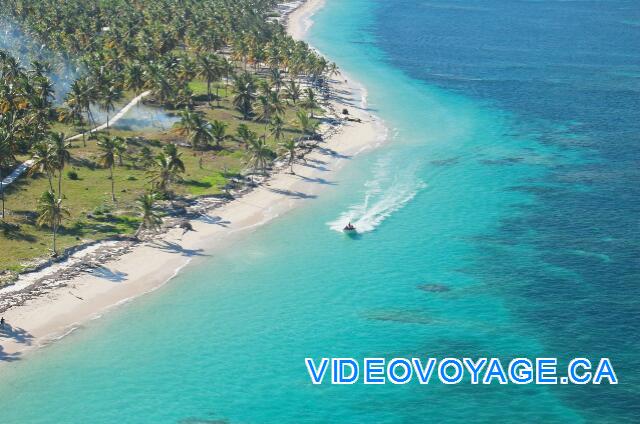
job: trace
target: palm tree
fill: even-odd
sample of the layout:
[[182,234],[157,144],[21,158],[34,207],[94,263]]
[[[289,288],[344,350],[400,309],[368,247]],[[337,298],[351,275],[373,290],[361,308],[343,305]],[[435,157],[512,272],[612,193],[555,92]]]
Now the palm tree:
[[266,52],[267,58],[266,60],[272,71],[277,69],[279,70],[281,52],[278,45],[275,43],[269,43],[266,48]]
[[249,46],[244,38],[238,38],[233,48],[233,59],[237,61],[242,61],[244,65],[244,70],[246,74],[247,62],[247,57],[249,53]]
[[269,160],[273,157],[273,153],[268,147],[263,137],[256,137],[254,132],[253,137],[250,139],[249,144],[250,155],[249,160],[249,165],[255,170],[260,170],[264,175]]
[[168,193],[170,184],[180,178],[179,173],[184,171],[171,163],[171,158],[163,152],[156,157],[155,165],[152,170],[150,170],[149,174],[156,190],[162,193],[166,194]]
[[220,148],[222,142],[230,137],[226,132],[227,124],[221,121],[215,120],[211,124],[211,132],[214,139],[216,143],[216,148]]
[[281,71],[276,67],[271,69],[270,72],[269,76],[271,81],[274,85],[277,91],[279,92],[284,81]]
[[253,76],[246,72],[235,78],[234,87],[236,94],[233,100],[233,103],[235,107],[242,115],[245,120],[249,120],[253,114],[253,103],[256,99],[255,86],[255,82]]
[[133,62],[126,67],[125,71],[124,86],[126,89],[134,91],[136,97],[144,87],[145,83],[144,75],[144,71],[142,65],[138,62]]
[[296,141],[292,138],[284,141],[285,142],[280,143],[280,146],[288,153],[289,157],[289,161],[288,161],[290,168],[290,172],[291,174],[295,174],[294,169],[293,171],[293,166],[295,159],[295,150],[297,146]]
[[333,63],[330,63],[327,69],[327,73],[329,77],[340,74],[340,72],[336,63],[335,62],[331,62]]
[[50,101],[49,101],[33,93],[27,96],[27,100],[29,104],[29,121],[26,126],[37,131],[42,135],[50,127],[50,123],[54,116]]
[[[215,56],[214,66],[216,74],[216,80],[220,80],[226,75],[228,80],[229,64],[225,58],[219,56]],[[216,86],[216,96],[217,106],[220,107],[220,103],[221,97],[219,94],[220,86],[218,83]],[[228,82],[225,80],[225,96],[228,94],[227,90],[227,86]]]
[[244,145],[246,151],[248,149],[249,145],[251,139],[256,137],[256,134],[250,130],[248,126],[245,124],[241,124],[237,127],[236,132],[237,136],[238,136]]
[[272,110],[272,105],[268,94],[258,96],[258,114],[257,119],[268,123],[270,121]]
[[108,84],[101,90],[99,99],[98,100],[99,105],[106,111],[106,127],[109,128],[109,115],[115,108],[115,103],[122,98],[122,92],[114,85]]
[[52,193],[53,191],[53,178],[55,171],[58,167],[58,159],[56,150],[52,143],[48,141],[40,141],[33,146],[32,151],[32,165],[28,173],[32,175],[38,172],[43,173],[47,176],[49,183],[49,188]]
[[[207,82],[207,86],[208,104],[211,105],[211,83],[219,79],[221,75],[220,74],[220,68],[217,63],[219,61],[215,55],[201,55],[197,57],[197,76],[204,78]],[[219,96],[216,96],[218,99],[219,101]]]
[[[91,108],[91,104],[96,102],[98,97],[98,93],[92,80],[90,77],[76,79],[70,87],[70,91],[65,99],[65,101],[70,109],[76,109],[87,118],[91,125],[89,125],[95,127],[96,123]],[[85,134],[83,131],[83,145],[86,145]]]
[[185,167],[184,163],[181,157],[183,153],[179,152],[175,144],[168,144],[164,146],[163,151],[166,157],[168,162],[168,166],[172,171],[181,173],[185,172]]
[[195,154],[195,150],[209,143],[213,138],[211,124],[203,118],[197,113],[186,110],[180,113],[181,119],[179,123],[177,132],[182,135],[187,136]]
[[278,92],[270,91],[263,95],[259,96],[260,108],[260,112],[258,116],[258,119],[265,121],[264,135],[266,138],[267,131],[271,120],[274,115],[284,114],[285,110],[285,106],[280,97]]
[[173,82],[170,77],[170,72],[162,66],[153,63],[146,66],[145,74],[147,75],[147,81],[144,87],[151,89],[159,103],[163,104],[167,104],[174,95],[176,90],[175,90]]
[[219,60],[219,64],[221,72],[225,77],[225,97],[228,96],[229,79],[233,72],[234,67],[232,63],[222,56]]
[[169,184],[171,179],[172,171],[169,162],[169,158],[165,154],[161,153],[156,158],[156,162],[154,168],[150,172],[151,180],[154,184],[155,189],[162,193],[167,193]]
[[314,135],[319,125],[318,121],[312,119],[305,111],[301,110],[296,113],[297,119],[297,123],[298,127],[303,135]]
[[127,140],[121,137],[114,137],[115,144],[116,154],[118,160],[118,164],[119,166],[123,166],[123,158],[125,155],[127,151]]
[[61,188],[62,180],[62,175],[64,168],[71,158],[71,155],[69,149],[71,147],[71,143],[67,142],[63,133],[51,133],[49,137],[49,141],[53,147],[54,152],[53,153],[56,158],[56,168],[58,172],[58,197],[62,199],[62,192]]
[[110,170],[112,202],[116,202],[115,191],[114,173],[113,173],[116,162],[116,159],[119,155],[119,145],[120,143],[117,137],[104,137],[97,143],[102,152],[99,161],[100,165]]
[[3,168],[13,165],[15,162],[15,157],[8,142],[6,142],[4,138],[0,132],[0,194],[2,205],[2,211],[1,218],[4,219],[5,213],[5,206],[4,185],[3,181],[4,177],[2,172]]
[[57,256],[57,247],[56,243],[58,231],[62,221],[66,217],[70,215],[69,211],[62,206],[62,199],[56,197],[52,190],[50,190],[43,193],[38,202],[37,210],[38,216],[36,223],[40,228],[46,226],[51,228],[53,237],[53,257]]
[[85,89],[81,80],[76,80],[70,85],[70,90],[65,97],[65,101],[70,111],[70,117],[71,119],[82,133],[83,142],[83,146],[86,146],[85,131],[83,127],[84,123],[83,113],[88,109],[88,100]]
[[148,192],[138,197],[136,201],[141,217],[141,223],[134,236],[135,238],[139,238],[140,233],[145,229],[151,229],[155,231],[161,227],[162,220],[155,206],[157,198],[157,194],[152,192]]
[[179,135],[186,136],[188,137],[194,130],[195,126],[195,122],[197,114],[187,109],[179,113],[180,119],[177,126],[176,131]]
[[83,95],[82,100],[85,112],[91,122],[92,127],[96,128],[96,121],[94,117],[93,112],[91,108],[91,104],[96,104],[100,96],[100,93],[94,81],[90,76],[86,76],[81,82],[81,87]]
[[52,104],[54,93],[54,87],[52,81],[48,78],[42,75],[36,75],[36,77],[34,78],[32,87],[35,89],[35,94],[39,99],[41,104],[48,107]]
[[286,107],[285,102],[282,101],[282,97],[280,95],[278,91],[274,91],[270,93],[269,98],[273,112],[277,114],[284,114],[286,110]]
[[313,118],[313,113],[315,108],[316,110],[319,106],[319,104],[316,99],[314,90],[311,88],[306,88],[305,93],[306,97],[305,98],[301,104],[302,107],[307,110],[311,112],[311,118]]
[[272,120],[269,126],[270,133],[274,138],[277,142],[281,139],[284,134],[285,124],[284,120],[277,114]]
[[301,97],[301,90],[300,85],[296,83],[296,81],[292,79],[286,86],[285,89],[285,93],[287,97],[287,98],[291,99],[294,104],[294,105],[298,103],[297,102]]
[[[208,146],[210,142],[214,140],[211,124],[199,115],[198,114],[195,123],[194,130],[191,135],[191,143],[194,149],[199,146],[204,148],[204,147]],[[199,160],[199,167],[202,168],[202,164],[204,152],[202,150]]]
[[154,157],[151,149],[147,146],[143,146],[140,150],[137,158],[136,165],[141,168],[148,168],[153,165],[154,161]]

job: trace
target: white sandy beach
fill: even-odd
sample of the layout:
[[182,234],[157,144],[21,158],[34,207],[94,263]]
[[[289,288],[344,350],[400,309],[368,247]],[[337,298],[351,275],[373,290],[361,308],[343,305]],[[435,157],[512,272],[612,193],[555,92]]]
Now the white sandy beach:
[[[104,263],[99,272],[83,273],[65,282],[43,290],[44,294],[31,299],[22,305],[12,307],[2,314],[9,326],[9,337],[0,337],[0,359],[16,357],[31,349],[45,345],[59,338],[118,304],[159,288],[189,262],[193,252],[203,252],[215,255],[215,250],[223,247],[234,237],[250,234],[252,229],[281,215],[304,202],[313,202],[312,198],[327,186],[312,181],[319,178],[328,179],[337,178],[335,171],[349,162],[350,157],[381,142],[384,136],[384,126],[366,110],[361,108],[361,90],[344,82],[345,76],[337,75],[342,81],[333,83],[332,90],[337,97],[331,101],[334,110],[348,109],[351,117],[361,119],[363,123],[343,122],[337,132],[320,144],[320,148],[306,156],[310,166],[299,164],[295,165],[296,176],[282,171],[277,173],[266,183],[240,198],[210,212],[209,218],[192,221],[195,231],[183,234],[183,230],[177,228],[154,240],[134,246],[130,251]],[[310,16],[323,5],[323,0],[312,0],[305,3],[289,15],[288,28],[294,38],[302,38],[310,25]],[[30,276],[23,276],[17,287],[28,290]],[[63,263],[40,272],[65,271]]]

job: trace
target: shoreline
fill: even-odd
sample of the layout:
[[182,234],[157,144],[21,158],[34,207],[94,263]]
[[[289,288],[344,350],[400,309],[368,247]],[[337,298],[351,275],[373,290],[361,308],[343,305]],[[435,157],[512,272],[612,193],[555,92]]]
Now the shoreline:
[[[6,319],[7,328],[0,331],[0,363],[21,358],[27,351],[45,346],[71,333],[84,323],[101,316],[118,306],[162,287],[172,279],[197,256],[210,255],[235,239],[280,216],[316,196],[325,186],[317,180],[335,176],[337,170],[344,166],[352,156],[380,145],[386,135],[384,126],[366,107],[366,92],[363,87],[340,76],[330,82],[332,96],[328,102],[327,117],[332,123],[322,123],[324,139],[317,148],[305,155],[308,163],[297,163],[295,167],[296,175],[287,174],[287,165],[276,165],[270,177],[256,187],[228,202],[217,199],[212,203],[202,198],[205,210],[201,217],[190,220],[195,230],[182,235],[183,230],[174,226],[161,235],[137,244],[116,241],[97,243],[70,255],[65,261],[56,263],[37,272],[20,276],[16,286],[10,286],[0,289],[0,308],[5,303],[6,311],[0,314]],[[311,26],[310,17],[325,4],[323,0],[309,0],[301,3],[284,18],[288,32],[294,39],[302,39]],[[357,122],[340,119],[339,111],[347,107],[350,117],[362,121]],[[91,265],[86,266],[87,256],[92,254],[96,257]]]

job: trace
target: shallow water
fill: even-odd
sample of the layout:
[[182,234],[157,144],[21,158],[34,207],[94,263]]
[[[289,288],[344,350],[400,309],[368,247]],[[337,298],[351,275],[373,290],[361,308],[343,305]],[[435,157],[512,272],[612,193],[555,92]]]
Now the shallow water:
[[[2,423],[113,422],[145,423],[252,422],[470,422],[622,422],[633,422],[638,415],[639,319],[638,166],[640,43],[640,27],[622,23],[640,18],[633,2],[480,1],[439,2],[328,0],[310,33],[310,41],[368,88],[368,102],[390,129],[386,146],[355,158],[323,195],[212,257],[199,257],[170,284],[51,346],[3,370],[0,405]],[[562,361],[575,356],[611,357],[621,382],[618,386],[481,386],[461,385],[311,386],[304,366],[303,357],[556,356]],[[356,239],[334,231],[348,219],[367,232]],[[444,285],[449,291],[431,292],[419,289],[422,284]]]

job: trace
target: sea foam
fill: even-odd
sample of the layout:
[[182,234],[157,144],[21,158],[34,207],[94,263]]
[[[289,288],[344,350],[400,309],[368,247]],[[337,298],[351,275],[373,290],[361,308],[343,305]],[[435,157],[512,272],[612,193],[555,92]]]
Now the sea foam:
[[396,170],[390,157],[381,158],[376,164],[373,178],[366,182],[362,200],[349,206],[338,218],[327,224],[332,230],[341,232],[349,221],[354,225],[359,233],[363,233],[372,231],[379,226],[382,222],[409,202],[423,189],[428,185],[417,177],[418,163],[411,165],[402,170]]

